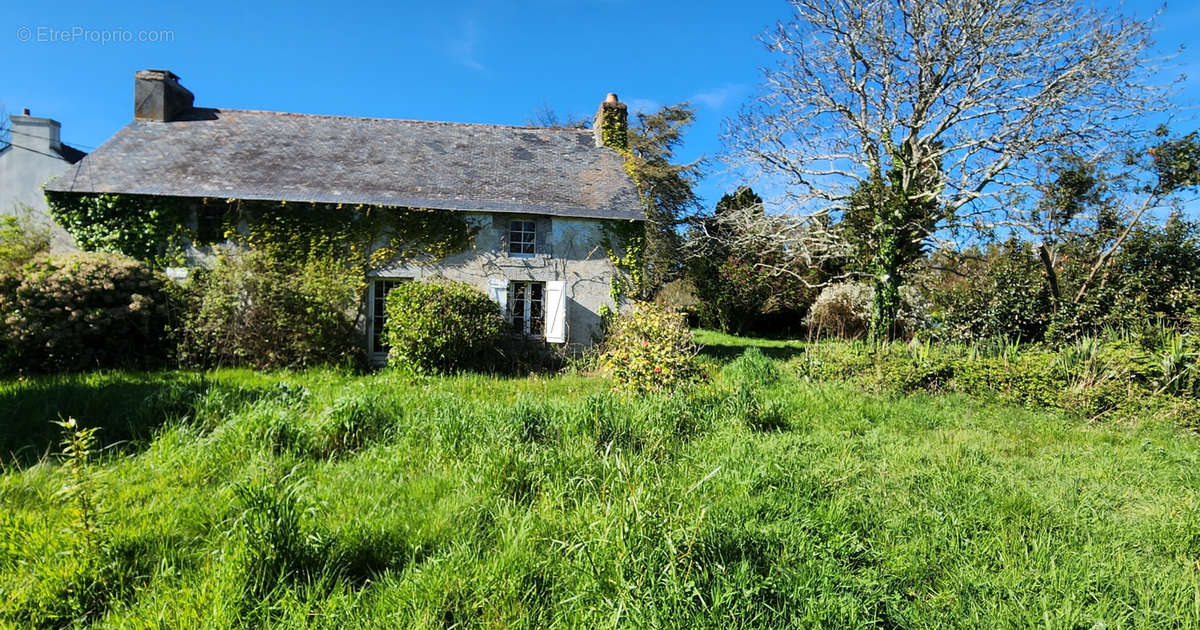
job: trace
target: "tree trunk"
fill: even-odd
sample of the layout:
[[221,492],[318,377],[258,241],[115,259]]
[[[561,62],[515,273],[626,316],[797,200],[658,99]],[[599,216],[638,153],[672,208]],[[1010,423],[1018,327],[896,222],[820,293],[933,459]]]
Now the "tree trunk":
[[1045,275],[1051,295],[1053,311],[1057,312],[1060,303],[1061,297],[1057,274],[1054,268],[1053,258],[1044,242],[1038,248],[1039,257],[1042,263]]
[[899,261],[900,256],[898,237],[894,228],[881,223],[879,246],[875,254],[872,267],[874,278],[874,291],[873,304],[868,336],[870,342],[877,345],[891,340],[894,334],[900,299],[899,293],[900,279]]

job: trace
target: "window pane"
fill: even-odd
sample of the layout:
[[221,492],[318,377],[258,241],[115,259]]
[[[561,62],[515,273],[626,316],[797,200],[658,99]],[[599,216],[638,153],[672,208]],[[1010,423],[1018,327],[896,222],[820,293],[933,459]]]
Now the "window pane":
[[512,283],[511,287],[512,291],[512,300],[511,311],[513,326],[519,331],[523,332],[527,331],[526,324],[527,283]]
[[510,222],[509,233],[509,250],[510,254],[526,255],[533,255],[535,252],[536,234],[535,222],[529,221],[519,221],[515,220]]
[[372,310],[371,352],[382,353],[389,351],[390,347],[385,343],[386,305],[386,298],[391,289],[409,279],[401,279],[397,280],[377,280],[373,282]]

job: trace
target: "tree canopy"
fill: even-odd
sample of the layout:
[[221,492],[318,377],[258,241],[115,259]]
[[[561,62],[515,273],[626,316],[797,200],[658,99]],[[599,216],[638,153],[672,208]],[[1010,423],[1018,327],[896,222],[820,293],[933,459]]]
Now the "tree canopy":
[[[963,0],[952,2],[920,0],[792,0],[793,16],[765,36],[766,45],[778,55],[779,65],[765,72],[762,94],[730,124],[726,142],[733,162],[784,185],[788,217],[760,220],[764,230],[786,240],[796,262],[806,264],[855,252],[854,237],[872,253],[864,271],[876,284],[872,337],[885,338],[894,318],[899,285],[905,281],[905,261],[926,244],[956,246],[968,234],[1031,230],[1038,217],[1039,201],[1063,156],[1081,156],[1096,163],[1118,155],[1146,136],[1143,115],[1160,109],[1165,90],[1155,86],[1150,58],[1153,20],[1137,20],[1075,0]],[[845,230],[831,230],[841,218],[849,221]]]

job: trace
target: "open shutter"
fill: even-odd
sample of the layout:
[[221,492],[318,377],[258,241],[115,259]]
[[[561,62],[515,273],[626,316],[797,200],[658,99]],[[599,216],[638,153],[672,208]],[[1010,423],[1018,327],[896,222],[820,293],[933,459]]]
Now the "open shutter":
[[491,279],[489,282],[489,291],[491,299],[498,303],[501,312],[507,320],[508,316],[507,305],[508,281],[504,279]]
[[546,316],[545,325],[545,338],[547,342],[556,343],[562,343],[566,341],[566,283],[562,281],[548,281],[546,285],[545,300]]

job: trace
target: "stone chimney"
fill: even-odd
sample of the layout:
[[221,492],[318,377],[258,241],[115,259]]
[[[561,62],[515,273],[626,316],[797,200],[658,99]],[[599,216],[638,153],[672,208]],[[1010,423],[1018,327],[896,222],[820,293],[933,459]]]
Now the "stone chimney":
[[11,115],[10,120],[13,143],[32,150],[58,153],[61,149],[60,132],[61,126],[59,122],[52,119],[36,117],[29,115],[29,109],[24,109],[24,115]]
[[628,115],[627,106],[619,101],[616,93],[609,93],[600,106],[593,123],[593,131],[596,147],[606,146],[621,151],[628,151]]
[[135,73],[135,99],[134,116],[135,120],[163,122],[169,122],[192,109],[194,96],[191,92],[178,83],[179,77],[167,70],[148,69]]

